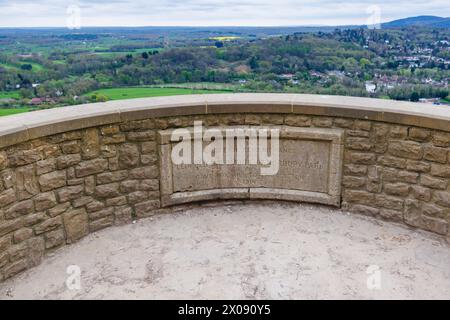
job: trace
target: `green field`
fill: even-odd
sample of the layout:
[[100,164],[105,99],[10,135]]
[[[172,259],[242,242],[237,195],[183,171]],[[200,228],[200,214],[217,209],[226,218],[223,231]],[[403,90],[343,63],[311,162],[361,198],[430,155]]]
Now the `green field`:
[[144,48],[142,49],[137,49],[133,51],[94,51],[95,54],[103,56],[120,56],[129,54],[134,55],[139,54],[139,55],[143,53],[143,52],[156,51],[161,52],[165,49],[161,48]]
[[23,108],[5,109],[1,109],[0,107],[0,117],[5,116],[22,113],[27,112],[30,110],[27,108]]
[[29,64],[32,65],[32,70],[30,71],[37,72],[42,71],[46,68],[42,65],[34,62],[24,61],[19,62],[21,63],[13,64],[8,64],[0,63],[0,67],[1,66],[7,69],[14,70],[20,70],[21,65],[25,64]]
[[10,98],[15,99],[20,99],[20,95],[18,91],[12,91],[10,92],[0,92],[0,99],[6,99]]
[[180,88],[160,88],[138,87],[131,87],[127,88],[123,88],[103,89],[92,92],[86,95],[89,96],[94,94],[107,96],[109,100],[118,100],[138,98],[152,97],[171,96],[177,95],[200,94],[225,93],[230,91],[216,90],[196,90]]

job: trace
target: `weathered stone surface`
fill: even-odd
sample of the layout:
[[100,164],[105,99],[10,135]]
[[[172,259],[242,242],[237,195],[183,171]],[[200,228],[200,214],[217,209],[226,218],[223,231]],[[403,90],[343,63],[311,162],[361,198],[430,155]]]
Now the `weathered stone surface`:
[[422,215],[421,212],[420,201],[411,199],[406,199],[405,201],[405,205],[404,222],[409,225],[415,227],[419,227],[421,224],[422,218],[421,220]]
[[38,225],[35,226],[34,229],[35,234],[39,235],[46,232],[56,229],[62,225],[62,222],[60,216],[56,216],[58,217],[51,218],[46,220]]
[[155,141],[146,141],[148,142],[143,142],[141,145],[141,150],[142,154],[146,154],[155,153],[157,152],[157,145]]
[[412,187],[411,185],[411,190],[412,194],[416,199],[424,201],[429,201],[431,198],[431,190],[427,188],[422,187],[417,185],[413,185]]
[[120,191],[124,193],[130,193],[136,191],[138,191],[139,187],[139,180],[129,180],[121,182],[120,187]]
[[57,158],[57,167],[59,170],[64,169],[68,167],[73,166],[77,164],[81,161],[81,155],[79,154],[71,154],[67,155],[61,156]]
[[121,168],[125,168],[134,167],[138,165],[140,156],[138,146],[134,144],[123,144],[119,149],[119,165]]
[[152,215],[152,211],[156,209],[160,208],[160,201],[158,200],[150,200],[152,201],[148,201],[141,203],[137,204],[135,207],[135,212],[137,217],[143,217],[147,216]]
[[350,212],[356,213],[369,216],[376,216],[378,215],[380,211],[378,208],[374,208],[369,206],[359,205],[352,205],[348,208]]
[[444,190],[447,188],[448,182],[444,179],[437,178],[426,175],[421,175],[420,180],[420,184],[426,187],[432,188],[433,189],[437,189]]
[[34,198],[35,209],[38,211],[41,211],[49,209],[54,207],[57,203],[56,197],[54,193],[52,192],[48,192],[46,193],[42,193],[38,195]]
[[[0,251],[0,269],[4,267],[9,261],[9,253],[5,251]],[[2,280],[1,276],[0,278],[0,282]]]
[[142,202],[148,199],[148,195],[147,192],[141,191],[135,191],[137,192],[130,193],[128,196],[128,202],[131,204]]
[[1,194],[0,192],[0,208],[3,208],[15,202],[16,200],[16,191],[15,193],[14,189],[9,189],[5,191],[4,190]]
[[333,118],[325,117],[313,117],[312,124],[313,126],[317,127],[328,128],[332,126],[333,124]]
[[117,225],[121,225],[129,223],[132,221],[132,217],[133,211],[131,207],[126,206],[122,206],[120,207],[116,207],[114,212],[115,218],[115,224]]
[[442,147],[450,147],[450,133],[448,132],[435,132],[433,136],[432,141],[435,146]]
[[436,204],[446,207],[449,207],[450,209],[450,192],[442,191],[435,191],[433,195],[433,199]]
[[399,198],[394,197],[381,194],[377,195],[375,195],[375,204],[379,207],[388,209],[401,210],[403,209],[404,200]]
[[362,177],[345,176],[342,183],[344,187],[354,189],[362,188],[365,187],[366,183],[366,178]]
[[63,153],[66,154],[77,154],[81,152],[81,147],[79,142],[77,141],[71,141],[61,144],[61,148]]
[[[120,130],[125,132],[129,131],[140,130],[151,129],[155,128],[155,119],[144,119],[144,120],[125,122],[120,124]],[[166,126],[167,128],[167,124],[166,122]]]
[[402,126],[395,126],[395,125],[390,128],[389,137],[392,139],[405,139],[408,135],[408,127]]
[[24,270],[28,267],[28,263],[27,263],[26,259],[22,259],[24,260],[20,260],[13,263],[4,268],[4,271],[3,269],[5,279],[7,279],[15,275]]
[[88,213],[98,211],[104,208],[105,206],[106,205],[102,202],[98,201],[94,201],[86,205],[86,209]]
[[8,157],[9,161],[10,166],[22,166],[26,165],[42,160],[42,157],[38,149],[32,149],[30,150],[17,151]]
[[356,119],[354,122],[354,129],[358,130],[369,131],[370,131],[372,126],[372,122],[370,121]]
[[424,159],[430,161],[441,163],[447,163],[447,158],[448,150],[449,149],[430,146],[426,146],[424,149]]
[[13,240],[15,244],[17,244],[29,239],[33,236],[33,230],[30,228],[23,228],[14,232],[13,236]]
[[423,156],[423,149],[421,144],[416,142],[410,141],[399,141],[397,142],[392,142],[390,143],[388,148],[388,152],[393,155],[401,158],[405,158],[415,160],[420,160]]
[[21,243],[9,247],[8,250],[9,255],[10,257],[10,261],[12,262],[17,261],[21,259],[26,258],[28,247],[27,243]]
[[120,144],[126,141],[126,136],[123,134],[115,134],[115,135],[103,137],[102,142],[105,145],[109,145]]
[[102,145],[101,148],[102,156],[105,158],[109,158],[117,156],[117,146],[113,145]]
[[70,202],[65,202],[54,207],[49,210],[48,209],[48,214],[50,217],[54,217],[59,215],[67,211],[71,206]]
[[410,128],[408,134],[410,139],[418,141],[425,141],[429,140],[431,133],[431,131],[427,129],[415,127],[411,127],[413,128]]
[[146,191],[159,191],[159,180],[157,179],[148,179],[140,181],[138,188],[139,190]]
[[44,192],[52,190],[57,189],[66,185],[66,173],[63,171],[55,171],[47,174],[41,175],[39,178],[39,183],[42,191]]
[[104,136],[116,134],[120,132],[120,128],[119,125],[108,125],[100,128],[101,134]]
[[85,209],[78,209],[76,210],[72,210],[67,212],[63,214],[63,219],[66,236],[67,243],[72,243],[78,240],[87,235],[89,231],[88,216]]
[[421,227],[427,230],[443,235],[447,235],[448,229],[448,222],[445,220],[427,216],[422,216],[422,222]]
[[396,168],[401,169],[405,169],[407,164],[407,160],[405,159],[395,157],[391,156],[380,156],[378,159],[378,163],[384,166]]
[[95,174],[101,173],[108,169],[108,160],[104,159],[93,159],[95,160],[85,161],[80,163],[80,164],[75,167],[76,177],[80,178]]
[[310,127],[312,122],[311,117],[298,115],[287,115],[285,118],[285,124],[289,126],[300,127]]
[[429,172],[431,167],[430,163],[419,161],[407,160],[406,170],[424,173]]
[[112,215],[93,221],[92,220],[89,224],[89,229],[93,232],[106,228],[110,226],[114,225],[114,215]]
[[33,165],[21,167],[16,170],[16,189],[19,201],[20,200],[28,199],[39,193],[39,188]]
[[368,139],[366,138],[352,137],[346,139],[346,144],[347,148],[354,150],[365,151],[370,151],[373,147],[373,143]]
[[98,131],[96,128],[92,128],[84,131],[83,133],[81,146],[83,159],[92,159],[98,157],[100,153],[100,140]]
[[89,176],[84,179],[85,189],[86,194],[89,195],[93,195],[95,191],[95,186],[96,186],[95,182],[95,178],[93,176]]
[[348,151],[350,152],[345,152],[345,158],[346,162],[350,163],[357,164],[367,165],[374,164],[376,160],[376,158],[375,154],[368,153],[364,153],[352,152]]
[[58,191],[58,196],[59,202],[66,202],[71,200],[76,199],[83,195],[84,190],[83,186],[72,186],[70,187],[66,187]]
[[6,153],[4,152],[0,152],[0,171],[8,167],[9,163],[9,161]]
[[36,265],[40,264],[43,258],[45,250],[45,242],[43,238],[41,237],[34,237],[28,240],[27,239],[28,248],[27,261],[29,267],[38,266]]
[[127,139],[130,141],[154,141],[156,136],[155,132],[153,131],[139,131],[137,132],[129,132],[127,135]]
[[94,199],[90,196],[82,196],[82,197],[75,199],[72,201],[72,205],[74,208],[78,208],[86,205],[94,201]]
[[369,206],[374,204],[375,196],[374,194],[369,192],[358,190],[345,190],[343,196],[343,198],[345,201],[357,204],[369,205]]
[[367,166],[361,165],[346,164],[344,167],[344,173],[345,175],[364,176],[367,174],[367,170],[368,170]]
[[113,184],[108,184],[97,186],[95,189],[95,195],[100,198],[113,198],[121,195],[119,188],[119,183],[111,183]]
[[21,222],[21,225],[26,227],[30,227],[42,222],[46,220],[48,217],[44,212],[40,212],[38,213],[32,214],[25,216]]
[[381,209],[380,212],[380,216],[385,219],[392,221],[402,221],[403,219],[403,214],[402,212],[397,210]]
[[159,177],[159,168],[156,166],[148,166],[144,167],[136,168],[129,171],[129,178],[132,179],[155,179]]
[[55,170],[56,170],[56,161],[54,158],[50,158],[48,159],[36,162],[36,174],[39,175],[40,175],[51,172]]
[[124,180],[128,177],[128,171],[124,170],[121,171],[111,172],[104,173],[97,176],[97,184],[106,184],[110,183],[117,182]]
[[61,246],[61,245],[65,244],[65,234],[63,228],[56,230],[48,232],[44,235],[45,241],[45,247],[46,249],[50,249]]
[[335,118],[334,121],[334,126],[336,127],[349,129],[353,128],[354,122],[354,120],[353,119],[341,118]]
[[388,168],[383,168],[382,171],[382,177],[383,181],[390,182],[400,182],[416,184],[417,182],[419,175],[418,173]]
[[4,187],[6,189],[12,188],[15,187],[16,181],[16,176],[15,172],[9,169],[6,169],[0,173],[1,180],[3,181]]
[[384,185],[384,190],[386,194],[397,196],[404,197],[408,196],[410,188],[411,187],[407,184],[403,183],[388,183]]
[[432,164],[431,167],[431,175],[439,177],[448,178],[450,178],[450,164],[444,165]]
[[434,204],[423,204],[422,209],[423,214],[424,214],[431,217],[438,217],[442,218],[445,217],[445,209]]
[[158,158],[156,154],[144,154],[142,155],[141,156],[141,162],[143,165],[147,165],[156,164],[158,160]]
[[102,210],[89,213],[89,216],[90,220],[95,220],[109,216],[113,215],[115,210],[115,209],[111,207]]
[[13,205],[6,210],[5,211],[5,218],[10,219],[16,218],[25,215],[32,213],[34,210],[33,200],[26,200],[24,201],[18,202]]
[[119,197],[108,199],[106,201],[106,206],[122,206],[127,204],[127,200],[126,196],[119,196]]

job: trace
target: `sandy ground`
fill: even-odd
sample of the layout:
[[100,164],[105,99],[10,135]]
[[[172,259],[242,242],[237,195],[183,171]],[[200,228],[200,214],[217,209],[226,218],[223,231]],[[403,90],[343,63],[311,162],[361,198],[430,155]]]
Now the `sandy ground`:
[[[161,215],[125,226],[107,229],[87,237],[76,244],[58,250],[40,265],[0,285],[0,299],[336,299],[450,299],[450,248],[444,240],[426,232],[411,230],[402,226],[365,217],[346,214],[338,210],[317,206],[282,203],[242,203],[211,206],[204,205],[168,215]],[[69,265],[77,265],[82,273],[78,279],[72,268],[71,289],[66,286]],[[81,288],[76,289],[77,278]]]

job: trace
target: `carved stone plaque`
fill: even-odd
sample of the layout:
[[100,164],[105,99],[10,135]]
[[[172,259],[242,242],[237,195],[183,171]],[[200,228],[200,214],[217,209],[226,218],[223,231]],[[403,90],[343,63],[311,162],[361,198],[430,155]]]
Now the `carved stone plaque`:
[[[241,126],[213,128],[225,136],[225,131],[266,128],[268,130],[278,130],[279,134],[278,153],[278,169],[274,175],[261,175],[261,168],[269,165],[260,163],[250,164],[249,155],[250,141],[245,139],[245,161],[240,164],[235,161],[210,164],[203,163],[194,164],[193,155],[188,163],[174,163],[172,155],[173,146],[181,142],[172,140],[172,134],[174,130],[159,131],[161,183],[161,202],[163,206],[167,206],[197,201],[225,199],[271,199],[317,203],[340,206],[341,190],[341,180],[343,156],[343,131],[339,129],[304,128],[281,126],[257,127]],[[211,142],[205,142],[200,138],[191,134],[190,142],[192,154],[195,149],[194,144],[197,139],[203,148]],[[269,138],[267,153],[273,155]],[[223,147],[225,155],[228,145],[224,141]],[[193,128],[186,129],[193,134]],[[237,141],[233,151],[237,150]]]

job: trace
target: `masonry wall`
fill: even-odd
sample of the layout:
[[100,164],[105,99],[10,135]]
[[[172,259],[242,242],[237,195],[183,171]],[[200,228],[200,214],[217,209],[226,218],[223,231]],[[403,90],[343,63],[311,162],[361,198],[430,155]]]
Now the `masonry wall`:
[[159,163],[156,138],[158,130],[163,129],[192,126],[195,120],[203,120],[206,126],[250,124],[248,125],[283,125],[300,127],[345,128],[345,148],[342,184],[342,208],[349,211],[395,221],[402,221],[408,225],[449,237],[450,203],[450,133],[429,129],[371,121],[334,117],[326,117],[290,114],[222,114],[149,119],[126,122],[58,134],[14,145],[0,150],[0,281],[40,263],[45,254],[67,244],[74,243],[88,234],[110,226],[129,223],[133,220],[150,216],[160,208],[159,178]]

